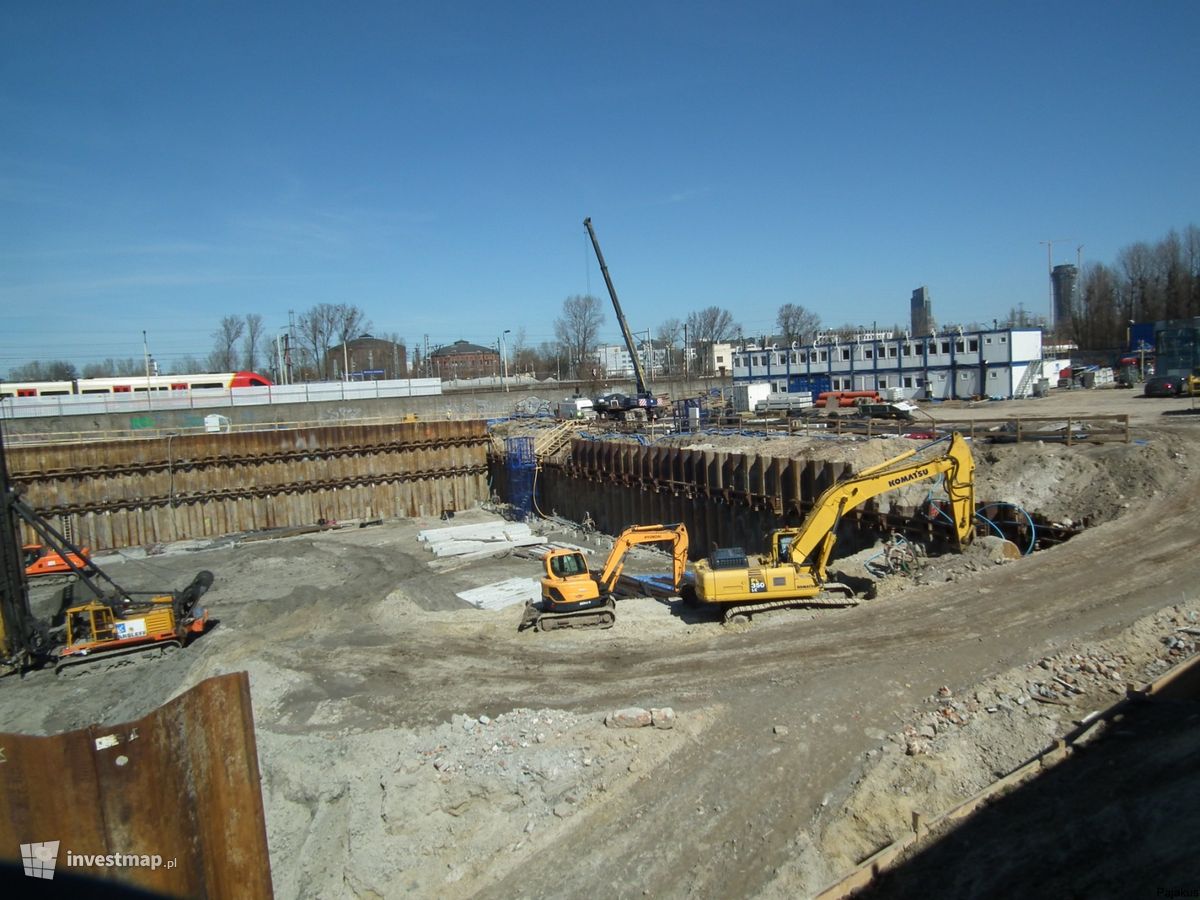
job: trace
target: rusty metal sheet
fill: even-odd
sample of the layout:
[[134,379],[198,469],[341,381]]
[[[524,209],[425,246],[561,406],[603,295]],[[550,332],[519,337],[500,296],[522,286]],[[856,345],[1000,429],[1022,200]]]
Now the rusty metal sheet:
[[247,672],[210,678],[140,720],[115,726],[95,726],[49,737],[0,734],[0,856],[21,871],[22,844],[58,841],[54,872],[122,882],[170,896],[264,898],[273,896]]

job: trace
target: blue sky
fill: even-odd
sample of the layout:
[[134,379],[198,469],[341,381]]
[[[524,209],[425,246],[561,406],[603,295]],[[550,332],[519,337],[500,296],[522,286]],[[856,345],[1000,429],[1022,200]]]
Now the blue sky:
[[1197,167],[1200,3],[552,3],[70,2],[5,4],[0,20],[0,371],[34,358],[88,360],[141,355],[143,328],[159,361],[207,353],[222,315],[259,312],[272,334],[316,302],[357,303],[379,333],[398,333],[410,343],[493,342],[507,328],[531,345],[550,340],[565,297],[590,291],[605,301],[607,339],[620,339],[581,220],[591,216],[632,329],[640,331],[711,305],[727,307],[748,334],[772,331],[779,305],[800,302],[829,324],[906,322],[911,289],[928,284],[938,322],[988,321],[1021,304],[1039,314],[1048,306],[1045,238],[1057,239],[1054,262],[1113,261],[1119,248],[1200,221]]

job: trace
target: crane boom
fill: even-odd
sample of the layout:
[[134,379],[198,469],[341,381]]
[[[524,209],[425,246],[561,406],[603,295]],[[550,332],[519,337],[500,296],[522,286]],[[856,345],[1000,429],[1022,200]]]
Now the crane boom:
[[583,221],[589,235],[611,299],[613,304],[617,320],[633,364],[636,384],[636,391],[639,396],[649,395],[649,389],[643,365],[639,358],[632,334],[624,315],[614,286],[600,248],[596,235],[592,226],[590,216]]

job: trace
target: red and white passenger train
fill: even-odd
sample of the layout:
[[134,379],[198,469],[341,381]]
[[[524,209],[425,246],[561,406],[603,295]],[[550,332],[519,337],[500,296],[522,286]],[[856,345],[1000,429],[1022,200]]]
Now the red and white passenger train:
[[229,390],[243,387],[270,386],[274,383],[267,378],[254,372],[243,371],[231,373],[208,373],[184,375],[149,376],[137,375],[102,378],[83,378],[74,380],[30,382],[0,382],[0,398],[101,394],[124,394],[140,392],[165,392],[213,389]]

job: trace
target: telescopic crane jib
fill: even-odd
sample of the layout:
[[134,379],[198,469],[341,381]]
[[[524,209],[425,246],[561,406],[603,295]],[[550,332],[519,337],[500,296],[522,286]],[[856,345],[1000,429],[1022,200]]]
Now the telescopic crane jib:
[[627,398],[621,409],[605,410],[606,404],[597,404],[597,411],[601,414],[608,412],[615,412],[619,418],[629,417],[629,413],[636,415],[638,411],[652,419],[656,416],[658,403],[649,388],[644,367],[639,356],[634,340],[621,306],[590,219],[588,216],[584,222],[605,281],[626,346],[632,361],[636,386],[636,397]]

